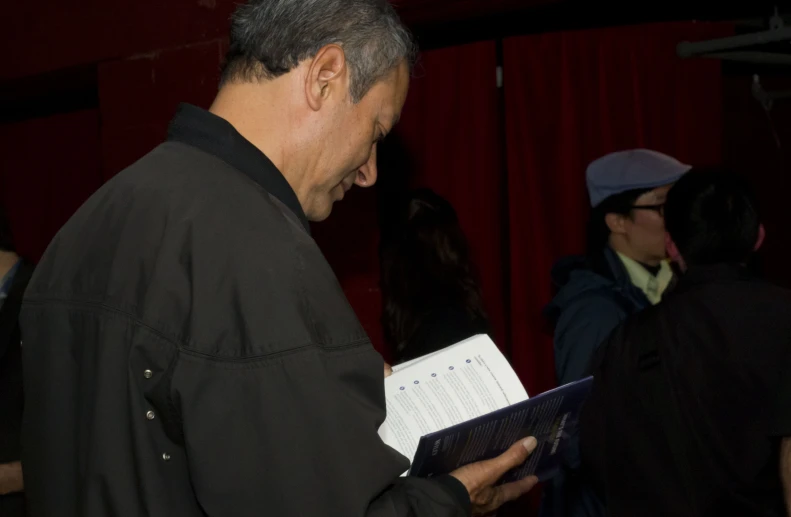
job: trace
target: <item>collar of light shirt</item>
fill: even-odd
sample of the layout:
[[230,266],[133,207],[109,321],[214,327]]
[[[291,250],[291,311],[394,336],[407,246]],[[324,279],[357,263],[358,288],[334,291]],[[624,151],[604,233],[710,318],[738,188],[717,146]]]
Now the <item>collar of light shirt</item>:
[[663,293],[667,288],[672,280],[673,276],[673,272],[669,263],[665,260],[661,262],[659,272],[655,275],[651,274],[646,268],[636,261],[620,253],[617,253],[627,272],[632,283],[642,291],[651,304],[656,305],[661,301]]

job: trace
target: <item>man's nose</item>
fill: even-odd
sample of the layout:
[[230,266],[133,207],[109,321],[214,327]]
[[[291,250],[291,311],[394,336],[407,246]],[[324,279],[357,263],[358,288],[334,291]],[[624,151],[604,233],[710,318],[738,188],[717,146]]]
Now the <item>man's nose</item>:
[[361,187],[371,187],[376,183],[377,177],[377,147],[374,143],[368,162],[359,169],[355,180],[355,184]]

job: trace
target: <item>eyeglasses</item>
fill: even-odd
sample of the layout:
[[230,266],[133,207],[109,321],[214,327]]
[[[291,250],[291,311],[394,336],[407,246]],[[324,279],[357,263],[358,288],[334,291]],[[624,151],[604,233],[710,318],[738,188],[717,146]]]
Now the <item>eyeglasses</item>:
[[665,203],[660,204],[648,205],[635,205],[631,206],[631,210],[650,210],[655,211],[659,214],[663,216],[664,214],[664,209]]

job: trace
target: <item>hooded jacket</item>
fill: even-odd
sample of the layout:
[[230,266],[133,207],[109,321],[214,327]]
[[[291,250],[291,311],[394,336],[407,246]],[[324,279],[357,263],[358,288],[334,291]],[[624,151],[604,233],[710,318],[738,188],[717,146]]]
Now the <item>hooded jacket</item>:
[[598,347],[625,318],[651,305],[643,292],[633,284],[623,264],[613,250],[607,248],[592,260],[579,256],[566,257],[557,262],[552,271],[552,280],[558,291],[551,303],[546,307],[545,314],[554,326],[554,347],[557,381],[561,385],[581,379],[588,374],[591,358]]

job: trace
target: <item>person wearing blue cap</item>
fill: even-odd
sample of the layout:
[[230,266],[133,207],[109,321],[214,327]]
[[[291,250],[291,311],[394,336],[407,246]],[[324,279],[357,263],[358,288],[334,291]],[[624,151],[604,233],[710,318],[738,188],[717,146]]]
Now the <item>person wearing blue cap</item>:
[[[663,293],[673,279],[673,272],[666,258],[663,206],[668,191],[691,167],[667,155],[647,149],[635,149],[609,154],[596,160],[589,165],[586,176],[591,205],[587,234],[587,255],[562,258],[553,268],[552,279],[559,291],[544,312],[554,326],[554,348],[557,380],[560,385],[580,379],[589,374],[590,361],[596,349],[626,317],[659,302]],[[542,507],[542,516],[604,516],[604,506],[584,481],[575,474],[579,461],[578,449],[573,447],[567,458],[568,469],[556,478],[548,489]]]
[[609,337],[593,358],[594,385],[580,417],[580,449],[585,476],[606,501],[608,517],[782,517],[791,516],[791,318],[791,291],[764,280],[749,265],[765,239],[758,201],[748,180],[741,174],[718,168],[687,173],[668,193],[665,214],[668,254],[677,266],[678,278],[661,303],[625,320]]

